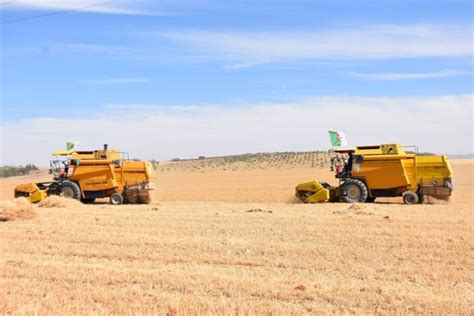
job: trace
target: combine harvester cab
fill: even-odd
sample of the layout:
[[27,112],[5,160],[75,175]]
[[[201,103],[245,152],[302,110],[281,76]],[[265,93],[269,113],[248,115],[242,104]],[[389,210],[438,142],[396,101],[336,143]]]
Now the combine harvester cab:
[[46,195],[60,195],[64,197],[78,199],[85,203],[92,203],[98,198],[109,198],[111,204],[116,205],[125,203],[136,204],[140,203],[147,204],[151,202],[149,191],[153,189],[153,182],[156,177],[153,167],[148,161],[131,161],[122,157],[122,153],[109,149],[104,145],[104,150],[65,152],[54,152],[54,156],[69,156],[66,160],[52,160],[50,172],[55,177],[53,182],[20,185],[15,188],[15,197],[24,196],[34,203],[44,199]]
[[347,156],[346,161],[336,157],[332,159],[333,164],[332,170],[336,171],[336,176],[339,180],[339,187],[334,187],[314,181],[298,185],[296,189],[296,197],[305,203],[334,202],[340,201],[349,203],[364,202],[372,202],[379,197],[393,197],[402,196],[405,203],[410,204],[422,203],[425,196],[432,196],[442,199],[448,199],[453,190],[452,179],[452,169],[446,156],[420,156],[413,153],[406,153],[403,147],[398,144],[386,144],[377,146],[361,146],[354,149],[333,151],[337,154]]

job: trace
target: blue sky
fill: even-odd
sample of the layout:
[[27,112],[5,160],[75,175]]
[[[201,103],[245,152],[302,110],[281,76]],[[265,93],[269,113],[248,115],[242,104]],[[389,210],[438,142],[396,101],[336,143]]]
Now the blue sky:
[[[89,0],[22,0],[1,2],[1,89],[2,163],[24,162],[18,143],[26,138],[42,153],[54,150],[68,140],[79,140],[81,146],[89,148],[104,142],[111,143],[123,150],[130,148],[144,158],[167,159],[180,156],[223,154],[255,151],[327,149],[326,128],[342,129],[355,144],[376,143],[389,141],[414,142],[426,150],[448,153],[472,153],[473,25],[473,1],[384,0],[372,1],[116,1],[105,3]],[[398,139],[393,133],[375,128],[381,120],[390,120],[401,129],[410,113],[417,114],[421,131],[412,128],[400,130]],[[141,137],[137,130],[143,121],[150,121],[147,132],[150,136],[144,144],[137,144],[136,139]],[[126,130],[118,142],[111,133],[100,135],[103,126]],[[83,10],[14,22],[19,19],[77,8]],[[451,129],[439,141],[432,138],[443,126]],[[280,137],[269,142],[267,135],[279,134],[281,130],[287,130]],[[456,132],[466,135],[466,140],[453,142]],[[268,124],[268,113],[281,113]],[[255,129],[253,115],[258,115],[257,121],[263,130]],[[445,111],[459,114],[446,121]],[[313,115],[313,121],[301,118],[296,115]],[[313,135],[311,140],[294,140],[301,134],[302,139]],[[68,127],[78,125],[74,132]]]

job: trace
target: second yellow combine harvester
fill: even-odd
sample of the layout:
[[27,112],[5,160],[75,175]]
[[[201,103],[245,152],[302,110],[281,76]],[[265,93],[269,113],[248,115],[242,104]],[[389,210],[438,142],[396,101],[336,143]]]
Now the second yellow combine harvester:
[[[362,146],[352,149],[336,150],[337,157],[332,157],[332,168],[336,173],[336,177],[340,183],[336,188],[326,183],[314,181],[300,184],[296,187],[296,197],[305,203],[340,202],[354,203],[361,202],[374,202],[377,197],[391,197],[402,196],[405,203],[410,204],[422,203],[425,196],[433,196],[437,198],[446,199],[451,195],[453,189],[451,168],[446,156],[421,156],[414,153],[407,153],[400,144],[385,144],[377,146]],[[348,159],[341,158],[344,154]]]
[[20,185],[15,188],[15,197],[26,197],[33,203],[41,201],[49,195],[57,195],[80,200],[84,203],[92,203],[97,198],[109,198],[110,203],[114,205],[125,203],[135,204],[140,203],[149,204],[151,199],[149,193],[153,186],[153,182],[156,176],[152,165],[147,161],[131,161],[122,157],[122,153],[109,149],[105,144],[103,150],[83,151],[61,151],[53,153],[56,157],[65,155],[68,159],[52,159],[50,172],[55,177],[53,182],[29,183]]

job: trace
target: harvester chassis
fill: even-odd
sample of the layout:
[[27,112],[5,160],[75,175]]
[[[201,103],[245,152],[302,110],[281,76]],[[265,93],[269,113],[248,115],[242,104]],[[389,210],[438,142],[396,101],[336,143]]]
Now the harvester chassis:
[[[425,196],[432,196],[436,198],[449,199],[453,189],[451,176],[452,172],[447,156],[419,156],[414,153],[406,152],[400,144],[384,144],[376,146],[360,146],[353,149],[342,149],[334,152],[337,156],[331,158],[331,170],[336,172],[335,178],[340,181],[337,187],[325,185],[317,181],[312,181],[299,184],[296,188],[296,197],[305,203],[344,202],[350,203],[367,202],[374,202],[377,197],[403,197],[403,201],[407,204],[414,204],[423,203]],[[347,159],[340,155],[346,155]]]

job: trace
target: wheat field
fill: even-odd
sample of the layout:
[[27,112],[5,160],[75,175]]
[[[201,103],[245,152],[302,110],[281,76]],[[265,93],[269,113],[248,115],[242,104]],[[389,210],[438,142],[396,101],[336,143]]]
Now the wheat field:
[[[152,313],[163,314],[239,314],[394,313],[472,314],[474,289],[474,234],[473,230],[474,160],[454,160],[455,192],[449,203],[433,200],[424,205],[408,206],[400,204],[400,199],[385,199],[372,204],[341,204],[305,205],[295,203],[292,197],[297,182],[319,179],[335,183],[331,173],[325,169],[294,166],[290,168],[269,166],[238,169],[175,167],[158,173],[153,205],[111,206],[102,201],[94,205],[51,204],[36,208],[37,215],[34,219],[0,222],[0,314],[110,314]],[[48,175],[39,174],[29,177],[0,179],[1,200],[10,200],[13,187],[19,183],[47,179]]]

